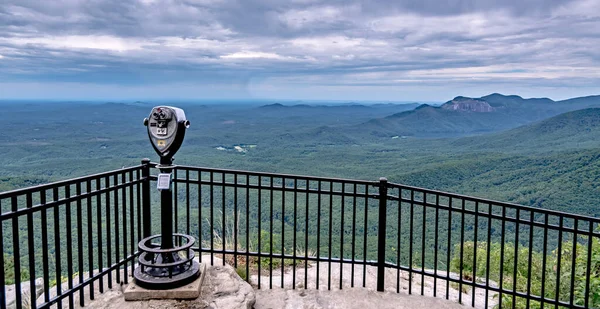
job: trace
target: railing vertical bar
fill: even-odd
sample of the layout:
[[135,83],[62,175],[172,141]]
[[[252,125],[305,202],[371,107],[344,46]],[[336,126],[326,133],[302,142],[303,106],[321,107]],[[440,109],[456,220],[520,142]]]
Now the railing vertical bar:
[[490,282],[489,284],[490,276],[490,256],[489,252],[491,251],[491,244],[492,222],[492,205],[490,202],[488,205],[487,229],[487,239],[486,244],[487,248],[486,261],[486,272],[485,276],[486,280],[486,286],[485,293],[484,308],[488,308],[489,298],[489,292]]
[[294,178],[293,183],[293,189],[294,187],[293,196],[294,205],[293,212],[294,219],[293,230],[293,256],[292,285],[292,289],[295,289],[296,284],[297,250],[297,210],[298,206],[297,195],[298,187],[297,180],[298,179]]
[[352,228],[352,254],[351,252],[352,258],[351,281],[351,287],[354,287],[354,275],[355,271],[356,255],[355,257],[356,251],[356,224],[357,202],[357,185],[355,182],[353,185],[353,201]]
[[[66,238],[67,260],[67,275],[68,295],[69,307],[72,308],[74,307],[73,291],[73,254],[72,249],[73,245],[72,240],[72,233],[73,229],[72,225],[71,204],[72,203],[68,202],[65,204],[66,212]],[[65,199],[71,198],[70,185],[65,185]],[[57,281],[57,285],[59,284]]]
[[458,301],[461,305],[463,303],[462,300],[463,282],[464,278],[463,274],[464,256],[464,241],[465,219],[465,200],[461,198],[461,218],[460,241],[460,265],[459,278],[460,276],[458,295]]
[[527,286],[527,294],[526,307],[528,308],[530,307],[531,287],[532,268],[533,260],[532,261],[533,255],[533,243],[534,223],[534,219],[535,213],[532,211],[530,211],[529,230],[529,242],[528,259],[528,263]]
[[258,229],[257,233],[258,239],[258,264],[257,262],[258,268],[258,289],[261,289],[261,279],[262,275],[261,268],[262,246],[262,241],[261,243],[262,237],[261,238],[262,231],[261,227],[262,213],[262,177],[260,174],[258,177],[258,194],[257,198],[258,206]]
[[435,205],[436,205],[435,209],[434,238],[434,272],[436,276],[434,276],[434,280],[433,295],[435,297],[437,297],[437,286],[438,264],[438,255],[439,235],[438,231],[439,227],[439,194],[436,194]]
[[589,308],[590,290],[590,284],[592,271],[592,266],[591,264],[592,260],[592,256],[593,234],[594,228],[593,221],[589,221],[589,234],[588,239],[587,256],[586,273],[585,284],[584,303],[584,307]]
[[445,298],[449,300],[450,276],[450,258],[452,250],[451,244],[452,218],[452,197],[448,196],[448,215],[447,234],[448,238],[447,239],[447,243],[446,266],[446,293]]
[[[341,201],[341,206],[340,213],[341,211],[340,236],[340,261],[344,261],[344,234],[345,230],[344,225],[344,221],[345,213],[344,215],[345,207],[345,190],[346,184],[342,182]],[[343,263],[340,263],[340,274],[339,287],[340,291],[342,289],[343,279]]]
[[[96,200],[96,218],[97,224],[98,256],[98,268],[99,272],[103,269],[103,262],[102,239],[102,218],[101,195],[97,195]],[[104,290],[103,285],[104,287],[103,281],[104,283],[104,276],[99,277],[99,283],[98,285],[100,294],[101,292],[102,294]],[[95,179],[95,187],[96,191],[100,190],[101,186],[101,180],[99,177]]]
[[378,231],[377,238],[378,242],[377,255],[378,264],[377,275],[377,291],[382,292],[385,290],[385,270],[386,254],[387,220],[387,207],[388,185],[387,178],[381,177],[379,183],[379,193],[378,222]]
[[282,180],[282,197],[281,220],[281,228],[282,226],[281,235],[281,252],[282,256],[281,261],[281,288],[284,288],[284,273],[285,275],[284,268],[285,262],[284,258],[285,252],[285,215],[286,193],[285,189],[286,185],[285,183],[286,179],[284,177]]
[[574,219],[574,223],[573,230],[574,228],[573,237],[573,246],[571,254],[571,277],[570,288],[571,288],[570,295],[569,305],[572,307],[574,303],[575,289],[575,271],[576,267],[577,245],[577,233],[579,225],[579,223],[578,219]]
[[516,307],[516,302],[517,282],[517,268],[518,264],[519,242],[519,228],[520,214],[520,210],[521,209],[517,208],[516,213],[516,217],[515,238],[514,259],[513,276],[512,278],[513,282],[512,293],[513,291],[512,298],[512,308],[515,309]]
[[[107,264],[108,266],[112,265],[112,252],[111,248],[112,244],[111,233],[111,213],[110,209],[111,203],[110,192],[108,189],[105,194],[106,231],[106,242]],[[112,271],[110,271],[107,278],[108,282],[108,288],[112,290]],[[110,179],[107,175],[105,178],[105,187],[106,189],[110,188]],[[99,266],[102,268],[102,265]]]
[[190,235],[191,234],[190,229],[190,182],[190,170],[186,168],[185,174],[185,178],[186,188],[185,193],[186,191],[186,235]]
[[308,258],[309,240],[308,236],[309,230],[309,201],[310,197],[309,190],[310,186],[310,182],[307,178],[305,185],[305,192],[306,190],[305,197],[306,195],[305,202],[305,222],[304,243],[305,247],[304,258],[305,256],[304,263],[304,287],[307,288],[308,280]]
[[250,254],[249,256],[250,248],[250,212],[249,214],[250,202],[249,196],[250,194],[250,187],[249,174],[246,174],[246,194],[245,199],[246,197],[246,204],[245,202],[246,207],[245,212],[246,210],[246,261],[246,274],[247,280],[249,283],[250,279],[249,267],[250,261]]
[[414,223],[413,225],[414,219],[414,190],[410,190],[410,198],[409,219],[410,217],[409,226],[409,286],[408,290],[409,294],[412,294],[412,277],[413,257],[413,246],[414,238],[413,231]]
[[[142,213],[141,206],[141,187],[140,182],[136,183],[136,198],[137,230],[137,240],[139,241],[143,238],[142,235],[142,223],[141,219],[143,215]],[[137,169],[135,175],[136,179],[140,181],[140,169]],[[132,243],[132,246],[134,246],[134,252],[136,243]],[[135,263],[134,259],[131,263]]]
[[[427,223],[426,219],[427,215],[427,193],[423,191],[423,207],[422,224],[422,228],[421,251],[421,269],[424,271],[425,269],[425,247],[426,243],[425,242],[427,228]],[[425,285],[424,280],[425,276],[424,272],[421,275],[421,295],[424,295],[424,287]]]
[[[0,309],[6,309],[6,293],[5,286],[6,281],[5,274],[3,270],[0,274]],[[0,221],[0,252],[1,250],[0,259],[0,269],[5,270],[4,251],[4,226],[2,221]],[[48,277],[45,272],[44,282],[47,282]],[[46,288],[45,293],[45,298],[48,298],[48,291]],[[0,199],[0,214],[2,208],[1,203],[2,205],[2,199]],[[43,231],[46,225],[42,224]],[[45,247],[44,250],[47,256],[47,250]],[[44,218],[43,214],[41,218]],[[47,261],[46,257],[44,260]]]
[[[86,202],[87,222],[87,237],[88,271],[88,278],[92,278],[94,269],[93,265],[94,257],[93,239],[92,235],[93,231],[92,216],[92,199],[91,195],[88,195]],[[89,285],[89,296],[91,300],[94,300],[94,281],[91,281]],[[86,193],[90,194],[92,191],[91,179],[86,179]]]
[[197,172],[198,182],[198,235],[199,248],[200,250],[199,257],[199,261],[201,264],[203,259],[202,256],[203,241],[202,208],[203,204],[202,189],[202,173],[200,170]]
[[[397,220],[398,224],[397,231],[397,252],[396,261],[397,267],[396,272],[396,292],[399,293],[400,291],[400,274],[401,258],[401,254],[402,250],[401,249],[402,221],[402,209],[400,199],[398,199],[397,204]],[[401,189],[398,189],[398,196],[401,197]]]
[[[41,222],[42,240],[41,247],[42,245],[43,271],[44,301],[48,302],[50,298],[49,276],[49,257],[48,250],[49,246],[48,235],[48,226],[47,215],[48,209],[44,208],[41,212]],[[42,190],[40,193],[40,203],[45,206],[46,203],[46,190]],[[0,251],[3,247],[2,244],[3,235],[2,237],[2,228],[0,223]],[[0,286],[4,286],[3,282],[0,282]],[[0,291],[4,291],[3,287]],[[3,254],[2,256],[0,258],[3,258]]]
[[540,294],[541,298],[540,308],[543,309],[544,307],[546,296],[545,294],[546,275],[547,249],[548,233],[548,224],[549,216],[547,212],[544,216],[543,240],[542,259],[542,269],[541,290]]
[[318,291],[320,283],[319,279],[320,271],[320,262],[321,258],[320,253],[320,249],[321,243],[320,245],[321,223],[321,186],[322,184],[320,179],[318,182],[318,191],[317,212],[317,252],[316,273],[316,288]]
[[[84,270],[83,244],[83,233],[82,210],[82,201],[79,197],[76,204],[76,212],[77,216],[76,220],[77,228],[78,262],[78,273],[80,287],[83,283]],[[79,289],[80,306],[82,307],[85,305],[84,292],[84,288]],[[76,182],[76,195],[81,197],[81,182]]]
[[222,223],[222,229],[221,233],[222,239],[222,243],[223,255],[222,264],[225,265],[226,256],[225,252],[227,244],[226,221],[226,190],[225,181],[226,175],[225,173],[221,173],[221,189]]
[[[54,235],[55,257],[55,263],[56,285],[56,295],[58,296],[62,295],[62,283],[61,264],[62,258],[61,260],[60,232],[60,225],[59,206],[57,202],[59,199],[59,195],[58,186],[53,188],[53,200],[56,204],[55,205],[53,210],[54,228]],[[57,307],[62,308],[62,300],[57,301]]]
[[[127,239],[127,192],[127,186],[123,186],[121,190],[121,198],[122,216],[123,232],[122,230],[123,240],[123,259],[126,259],[128,255],[127,252],[128,248]],[[123,266],[124,272],[123,280],[124,284],[128,284],[128,264],[126,261]],[[121,183],[124,185],[126,184],[126,173],[122,172],[121,175]],[[130,226],[129,229],[132,230],[133,226]]]
[[477,200],[475,203],[475,213],[474,234],[473,257],[473,265],[472,284],[473,282],[472,291],[472,307],[475,307],[475,297],[476,287],[475,287],[477,275],[477,260],[478,240],[479,218],[479,203]]
[[328,252],[328,290],[331,290],[331,269],[332,249],[332,236],[333,228],[332,230],[333,224],[332,226],[333,216],[333,183],[331,180],[329,183],[329,201],[328,232],[328,247],[329,245]]
[[[129,209],[130,227],[129,232],[130,230],[130,251],[132,255],[136,252],[135,247],[136,242],[135,235],[135,222],[134,217],[136,216],[134,202],[134,186],[129,184],[129,204],[130,208]],[[135,181],[133,171],[129,171],[129,182],[130,184]],[[132,276],[135,268],[135,259],[131,259],[131,271]],[[137,217],[139,217],[139,213],[137,213]]]
[[238,256],[238,200],[238,174],[234,172],[234,188],[233,186],[234,194],[234,224],[232,232],[233,233],[234,243],[234,268],[237,269],[238,267],[237,254]]
[[[117,186],[119,185],[117,174],[113,174],[114,187],[115,187],[113,196],[114,208],[114,222],[115,230],[114,228],[115,238],[115,263],[118,263],[120,259],[119,257],[120,251],[120,231],[119,227],[120,223],[119,218],[119,190]],[[119,267],[116,271],[116,282],[121,284],[121,273]],[[111,264],[108,265],[111,266]]]
[[142,184],[142,216],[143,214],[142,223],[143,227],[142,231],[143,233],[142,238],[146,238],[151,236],[151,225],[152,227],[151,218],[151,204],[150,181],[150,159],[144,159],[141,161],[142,165],[142,176],[144,180]]
[[557,259],[556,282],[555,301],[558,302],[560,301],[560,281],[561,275],[562,253],[562,238],[563,220],[563,216],[559,216],[559,221],[558,240]]
[[214,236],[215,231],[214,222],[214,210],[213,212],[214,204],[214,172],[210,172],[210,203],[209,208],[210,224],[209,229],[210,227],[210,251],[211,255],[210,262],[211,260],[211,265],[214,265],[214,240],[215,234]]
[[270,177],[269,188],[270,197],[269,204],[269,213],[270,211],[269,218],[270,223],[269,226],[270,231],[269,240],[269,288],[272,289],[273,275],[273,228],[274,222],[273,217],[273,213],[274,181],[274,177]]
[[503,270],[504,260],[505,236],[506,211],[506,207],[502,207],[501,224],[501,242],[500,257],[499,282],[500,290],[499,294],[498,303],[498,308],[502,308],[503,288],[504,274]]
[[[15,300],[16,308],[22,308],[21,281],[20,241],[19,240],[19,227],[18,216],[14,216],[12,219],[12,230],[13,252],[14,274]],[[18,209],[18,203],[17,196],[13,196],[11,199],[11,210],[15,213]],[[1,253],[4,254],[4,252]]]
[[[34,228],[33,219],[33,215],[30,211],[27,215],[27,223],[28,245],[28,258],[30,290],[30,295],[31,299],[30,304],[30,308],[37,308],[37,302],[35,282],[36,278],[35,269],[35,249],[33,229]],[[26,208],[31,209],[33,205],[32,198],[32,193],[26,193]]]
[[368,221],[368,217],[369,199],[368,195],[369,191],[369,187],[368,186],[364,186],[365,193],[364,210],[364,217],[363,234],[364,238],[363,245],[363,274],[363,287],[366,287],[366,275],[367,247],[367,243]]
[[[173,183],[173,195],[172,199],[173,207],[173,230],[175,233],[179,233],[178,224],[179,219],[178,210],[178,180],[178,168],[176,167],[172,170],[174,182]],[[181,245],[181,240],[178,236],[176,245]]]

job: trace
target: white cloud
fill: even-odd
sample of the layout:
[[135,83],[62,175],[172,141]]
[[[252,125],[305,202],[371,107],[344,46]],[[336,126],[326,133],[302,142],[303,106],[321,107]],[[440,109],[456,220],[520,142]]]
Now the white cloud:
[[143,44],[138,40],[105,35],[74,35],[70,36],[59,36],[37,37],[0,38],[0,43],[11,44],[23,46],[28,45],[41,45],[48,48],[57,49],[63,49],[67,50],[74,49],[93,49],[119,52],[133,50],[137,50],[141,49]]
[[458,15],[442,16],[425,16],[409,13],[386,16],[381,18],[375,19],[368,24],[372,31],[406,35],[408,40],[424,39],[436,36],[460,35],[472,38],[486,38],[507,35],[527,30],[532,27],[531,20],[514,16],[505,11],[498,10],[484,13],[470,13]]
[[201,38],[193,38],[171,37],[159,37],[153,40],[154,44],[160,45],[164,47],[187,50],[188,49],[219,51],[230,48],[234,48],[247,47],[246,44],[237,42],[233,40],[228,41],[224,42],[223,41]]
[[259,52],[249,51],[243,51],[239,52],[236,52],[231,54],[225,55],[220,56],[220,58],[225,59],[255,59],[259,58],[266,59],[275,59],[279,60],[284,59],[286,58],[282,56],[274,53]]
[[0,59],[4,58],[4,56],[0,54]]
[[557,16],[575,16],[596,17],[600,17],[600,1],[596,0],[581,0],[579,1],[572,1],[553,10],[552,15],[556,17]]
[[326,37],[317,36],[315,37],[303,37],[290,40],[289,43],[295,48],[300,48],[303,50],[320,54],[324,53],[328,54],[331,53],[350,52],[361,51],[365,52],[369,50],[382,49],[388,47],[389,43],[386,41],[378,39],[352,38],[344,36],[324,36]]
[[308,27],[315,27],[315,24],[332,23],[342,19],[343,17],[342,12],[339,8],[331,6],[325,6],[323,7],[312,7],[308,9],[300,10],[290,10],[278,16],[280,20],[289,27],[293,29],[300,29]]

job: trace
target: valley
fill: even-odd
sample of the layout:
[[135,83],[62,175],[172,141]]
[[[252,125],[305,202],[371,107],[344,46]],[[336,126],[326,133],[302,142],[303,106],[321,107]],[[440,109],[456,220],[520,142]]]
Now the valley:
[[[186,103],[179,104],[192,123],[183,146],[176,157],[176,164],[372,180],[384,176],[394,182],[558,210],[570,210],[589,215],[600,215],[600,162],[600,107],[600,97],[588,97],[555,102],[548,99],[531,99],[494,94],[478,99],[458,97],[438,107],[414,104],[343,104],[335,105],[313,104],[240,104],[218,105]],[[27,104],[3,102],[2,106],[10,110],[12,116],[4,120],[4,133],[0,138],[0,142],[7,146],[1,159],[3,168],[0,172],[1,191],[139,164],[143,157],[155,158],[141,121],[155,103],[51,103],[35,102]]]

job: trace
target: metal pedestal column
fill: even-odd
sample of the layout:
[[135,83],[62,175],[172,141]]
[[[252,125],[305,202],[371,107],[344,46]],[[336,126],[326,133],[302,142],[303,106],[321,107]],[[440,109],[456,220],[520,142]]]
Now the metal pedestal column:
[[[134,276],[138,285],[144,288],[151,289],[170,289],[180,287],[196,280],[200,274],[200,267],[198,263],[194,261],[195,253],[192,248],[196,240],[192,236],[173,233],[173,204],[172,206],[173,193],[169,185],[169,189],[161,189],[161,234],[148,237],[139,242],[138,247],[141,253],[138,260],[140,265],[134,271]],[[161,158],[160,165],[156,167],[163,173],[171,174],[174,167],[171,158]],[[154,243],[152,241],[160,238],[160,244]],[[178,246],[174,245],[177,242]]]

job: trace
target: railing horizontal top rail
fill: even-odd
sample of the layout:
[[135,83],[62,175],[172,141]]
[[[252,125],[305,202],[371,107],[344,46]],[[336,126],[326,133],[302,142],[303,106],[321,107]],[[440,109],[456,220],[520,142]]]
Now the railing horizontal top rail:
[[14,196],[23,195],[50,189],[57,187],[72,185],[78,183],[84,182],[90,180],[118,175],[132,171],[140,170],[143,166],[133,166],[120,169],[84,176],[43,184],[38,185],[30,187],[17,189],[4,192],[0,192],[0,199],[10,198]]
[[[424,188],[388,182],[388,187],[404,190],[410,190],[427,194],[434,194],[449,198],[454,198],[472,202],[475,202],[497,206],[528,211],[571,219],[583,220],[598,223],[600,223],[600,218],[589,216],[564,212],[556,210],[552,210],[523,205],[476,197],[459,194]],[[381,185],[379,181],[373,181],[338,178],[334,178],[288,174],[247,171],[231,169],[225,169],[202,167],[198,167],[183,165],[177,165],[176,168],[180,170],[185,170],[201,172],[211,172],[231,174],[240,174],[254,176],[259,176],[281,178],[330,182],[341,182],[351,184],[355,184],[377,186]],[[388,196],[392,199],[401,199],[400,197]],[[429,203],[425,206],[436,206]],[[151,163],[155,168],[157,163]],[[372,196],[376,199],[376,194]]]
[[[534,207],[511,203],[476,197],[441,191],[406,185],[392,183],[388,183],[390,187],[402,190],[410,190],[427,194],[433,194],[449,198],[454,198],[472,202],[487,204],[495,206],[524,210],[529,212],[533,212],[541,214],[545,214],[572,219],[583,220],[598,223],[600,223],[600,218],[577,214],[569,213],[561,211]],[[397,196],[390,196],[390,198],[404,200]],[[435,206],[435,205],[427,202],[426,206]],[[419,202],[406,199],[407,202]],[[458,209],[457,207],[453,207],[453,209]]]
[[[139,184],[143,182],[143,179],[128,181],[127,183],[117,184],[104,188],[98,189],[72,196],[58,199],[59,200],[51,201],[41,204],[30,205],[30,207],[22,208],[16,210],[3,213],[0,213],[0,222],[6,220],[28,214],[33,213],[46,209],[50,209],[56,206],[83,200],[90,197],[96,197],[103,194]],[[31,192],[27,192],[26,194],[31,194]],[[19,195],[23,195],[23,193],[19,193]],[[13,196],[10,198],[14,198],[17,196]],[[62,186],[61,184],[56,186]],[[49,187],[53,189],[53,186]],[[0,198],[4,198],[1,195]]]
[[311,176],[288,174],[248,171],[229,169],[224,169],[201,167],[197,167],[182,165],[177,165],[176,169],[182,170],[186,170],[202,172],[212,172],[230,174],[240,174],[253,176],[258,177],[258,176],[279,178],[294,179],[314,181],[335,182],[341,182],[351,184],[370,185],[375,186],[379,185],[379,181],[372,181],[351,179],[339,178],[332,178],[316,176]]

